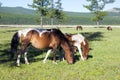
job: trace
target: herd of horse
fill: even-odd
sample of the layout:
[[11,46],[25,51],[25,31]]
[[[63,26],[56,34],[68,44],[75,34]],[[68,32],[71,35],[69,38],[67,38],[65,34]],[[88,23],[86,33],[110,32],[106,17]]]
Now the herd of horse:
[[[82,26],[78,26],[77,25],[76,30],[83,30],[83,27]],[[112,31],[112,27],[110,26],[109,25],[106,29],[109,31]]]
[[[87,58],[87,56],[89,52],[89,46],[88,41],[85,37],[80,34],[70,34],[61,32],[61,30],[59,29],[42,29],[36,28],[32,28],[30,29],[26,29],[17,31],[13,36],[11,42],[11,59],[13,59],[16,52],[17,54],[17,62],[16,60],[17,66],[20,66],[20,62],[21,54],[24,54],[24,59],[26,64],[29,64],[27,57],[28,46],[32,45],[34,47],[38,49],[48,49],[47,55],[46,56],[44,60],[43,60],[45,64],[46,62],[46,60],[51,51],[53,50],[53,55],[54,53],[53,59],[55,63],[56,61],[56,50],[59,49],[63,49],[64,51],[64,56],[66,60],[69,64],[73,64],[74,62],[74,54],[76,50],[75,51],[76,47],[75,49],[76,46],[80,54],[82,60],[86,60]],[[18,47],[19,43],[21,44],[19,50]]]
[[[17,66],[20,66],[20,62],[21,54],[24,54],[24,59],[26,64],[29,64],[27,57],[28,46],[29,47],[31,45],[36,48],[39,49],[48,49],[47,53],[43,61],[45,64],[48,57],[51,52],[52,50],[54,55],[53,57],[53,60],[55,64],[56,62],[56,56],[57,52],[56,54],[57,48],[59,51],[64,50],[64,54],[63,58],[65,58],[68,63],[69,64],[73,64],[75,62],[74,57],[74,53],[78,50],[82,60],[84,61],[85,60],[88,58],[89,50],[90,50],[89,46],[88,39],[84,37],[84,36],[80,34],[76,34],[64,33],[59,29],[47,29],[33,28],[29,28],[31,29],[26,29],[20,30],[16,32],[15,33],[12,38],[11,43],[11,52],[10,52],[11,54],[10,59],[13,59],[16,52],[17,54],[17,60],[16,62]],[[77,25],[76,30],[81,30],[83,29],[82,26],[78,26]],[[107,30],[111,30],[113,29],[109,26],[108,28],[107,26]],[[19,43],[21,44],[19,50],[18,47]]]

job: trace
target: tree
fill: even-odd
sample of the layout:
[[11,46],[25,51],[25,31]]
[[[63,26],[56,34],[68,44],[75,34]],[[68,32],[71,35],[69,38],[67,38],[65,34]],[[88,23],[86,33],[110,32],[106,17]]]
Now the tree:
[[88,5],[82,5],[94,14],[96,16],[91,19],[94,21],[96,21],[97,25],[101,24],[100,23],[100,21],[104,20],[103,19],[107,14],[107,12],[101,10],[105,9],[104,8],[106,4],[112,3],[116,0],[85,0],[91,3]]
[[58,21],[59,24],[64,21],[65,17],[65,14],[64,14],[62,9],[64,9],[60,6],[62,6],[61,0],[58,0],[56,3],[56,7],[54,8],[56,8],[55,12],[55,16]]
[[54,0],[50,0],[50,3],[51,5],[48,11],[48,18],[49,16],[51,20],[51,24],[53,27],[53,19],[55,16],[55,11],[54,4]]
[[41,27],[43,27],[43,16],[46,16],[48,12],[48,8],[50,5],[50,1],[48,0],[33,0],[33,1],[32,5],[28,5],[31,6],[33,8],[37,9],[36,10],[40,15],[40,19]]
[[48,11],[48,17],[50,17],[51,21],[51,25],[53,25],[54,18],[55,19],[59,21],[57,22],[62,22],[63,18],[64,19],[63,15],[64,16],[62,9],[61,5],[62,6],[61,0],[59,0],[56,2],[53,1],[55,0],[50,0],[51,2],[51,6],[49,10]]

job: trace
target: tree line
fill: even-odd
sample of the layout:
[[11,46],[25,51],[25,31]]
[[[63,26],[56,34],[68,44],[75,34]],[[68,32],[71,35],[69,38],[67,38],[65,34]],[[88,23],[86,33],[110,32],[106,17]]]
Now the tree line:
[[[38,22],[40,22],[40,24],[42,27],[44,23],[43,22],[43,21],[46,21],[42,19],[50,18],[48,19],[52,22],[49,23],[52,25],[54,24],[54,21],[58,23],[56,24],[64,24],[64,20],[66,19],[66,16],[63,11],[61,0],[57,0],[55,3],[54,0],[33,0],[33,3],[28,5],[29,6],[35,9],[37,13],[38,14],[39,14],[39,19],[37,18],[38,19],[34,19]],[[103,21],[105,16],[107,16],[107,12],[103,11],[104,8],[106,4],[112,3],[116,1],[114,0],[85,0],[90,3],[87,5],[82,5],[89,10],[93,15],[94,13],[94,16],[90,19],[95,22],[96,22],[97,25],[101,24],[99,23]],[[0,3],[0,8],[2,4],[3,3]],[[30,19],[32,17],[29,17],[29,21]],[[18,22],[18,21],[16,18],[16,22]],[[66,21],[68,21],[71,19],[67,18],[68,19],[70,19]],[[48,23],[47,20],[45,23]]]
[[[57,22],[62,22],[64,20],[64,16],[61,5],[62,5],[61,0],[56,0],[58,1],[54,3],[54,0],[33,0],[33,4],[28,6],[31,6],[32,8],[36,8],[36,9],[40,14],[41,20],[40,18],[41,24],[42,27],[42,22],[43,16],[49,15],[47,16],[49,16],[51,20],[51,24],[53,25],[53,18],[55,18],[59,21]],[[115,0],[86,0],[86,1],[91,3],[87,5],[83,5],[84,7],[88,9],[88,10],[94,14],[94,18],[93,16],[91,20],[96,22],[98,26],[100,23],[100,21],[104,20],[103,19],[107,14],[107,12],[101,10],[103,10],[105,6],[105,5],[111,3],[115,2]]]
[[[0,16],[1,14],[0,24],[17,24],[21,25],[23,24],[30,25],[28,24],[33,25],[40,25],[39,19],[39,15],[31,15],[21,14],[5,13],[1,13]],[[61,21],[61,25],[96,25],[96,22],[95,22],[91,20],[90,21],[91,17],[94,17],[94,15],[89,13],[76,13],[64,12],[65,16],[66,14],[66,18],[62,23]],[[120,25],[120,16],[119,16],[120,14],[118,13],[112,13],[112,16],[110,12],[110,14],[107,15],[109,16],[106,16],[101,22],[100,20],[101,25]],[[43,17],[43,25],[51,25],[51,19],[46,17]],[[56,25],[58,25],[59,24],[55,18],[54,19],[53,24]]]
[[53,25],[53,22],[54,20],[53,21],[54,17],[57,21],[58,22],[60,23],[64,20],[64,16],[61,5],[62,5],[61,0],[57,0],[55,3],[54,0],[33,0],[33,3],[28,5],[29,6],[36,9],[37,13],[39,13],[40,17],[40,25],[43,26],[43,17],[47,17],[51,19],[51,25]]

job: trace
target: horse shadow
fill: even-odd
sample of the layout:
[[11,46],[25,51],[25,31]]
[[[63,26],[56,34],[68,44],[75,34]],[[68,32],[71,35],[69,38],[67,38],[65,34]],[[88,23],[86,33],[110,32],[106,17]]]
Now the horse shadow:
[[9,62],[9,58],[8,60],[9,56],[9,48],[3,49],[1,49],[2,47],[1,46],[5,46],[3,47],[11,45],[8,43],[6,44],[2,45],[4,44],[0,44],[0,65],[1,64],[8,62]]
[[[82,60],[80,55],[74,55],[74,62],[76,62]],[[93,56],[91,55],[87,55],[87,59],[85,60],[91,59],[89,58],[93,58]]]
[[103,37],[102,33],[103,34],[102,32],[83,32],[85,33],[80,33],[88,39],[88,41],[101,41]]
[[[15,54],[13,59],[11,61],[10,56],[11,52],[10,51],[10,47],[4,48],[6,49],[1,49],[2,48],[6,46],[10,46],[10,43],[5,43],[7,44],[0,44],[0,63],[1,64],[11,63],[11,67],[12,66],[16,65],[17,55],[18,54]],[[28,59],[30,63],[33,62],[35,62],[40,61],[44,59],[43,57],[37,58],[34,57],[41,55],[46,52],[47,52],[47,50],[43,50],[35,49],[34,47],[30,46],[28,50]],[[25,55],[21,54],[21,63],[25,63],[24,60],[24,56]]]

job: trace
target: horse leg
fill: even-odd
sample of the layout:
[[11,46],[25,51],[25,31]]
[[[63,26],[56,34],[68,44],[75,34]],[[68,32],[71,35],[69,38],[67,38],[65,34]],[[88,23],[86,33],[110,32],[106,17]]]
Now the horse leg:
[[52,49],[49,49],[47,52],[47,53],[43,61],[43,63],[46,63],[46,61],[48,57],[49,54],[51,53]]
[[[26,54],[25,51],[27,47],[28,44],[26,42],[26,45],[24,41],[21,46],[21,48],[18,53],[18,56],[16,64],[17,62],[17,66],[20,66],[20,58],[22,53],[25,53]],[[25,55],[25,56],[26,56],[27,55]]]
[[81,46],[79,46],[81,45],[77,46],[79,52],[82,60],[84,61],[84,59],[82,53]]
[[21,53],[24,53],[24,50],[20,49],[22,50],[19,50],[17,59],[16,64],[17,62],[17,66],[20,66],[20,61]]
[[53,62],[54,64],[58,64],[56,62],[56,49],[53,49],[54,56],[53,59],[54,59]]
[[61,54],[59,58],[60,58],[60,61],[64,61],[64,52],[62,48],[60,46],[59,51],[63,54]]
[[17,66],[20,66],[20,61],[21,53],[19,53],[17,59],[16,64],[17,62]]
[[24,56],[25,64],[29,64],[27,57],[27,49],[24,54]]

